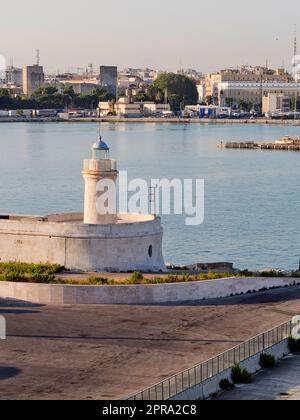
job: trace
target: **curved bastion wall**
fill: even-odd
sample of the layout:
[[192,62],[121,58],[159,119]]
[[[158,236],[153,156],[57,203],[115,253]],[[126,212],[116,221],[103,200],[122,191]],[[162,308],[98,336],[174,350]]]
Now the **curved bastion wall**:
[[162,243],[163,231],[160,218],[149,215],[129,214],[119,214],[117,224],[105,225],[87,225],[83,223],[83,214],[79,213],[50,215],[45,217],[33,216],[20,216],[16,215],[0,216],[0,262],[14,262],[59,264],[71,270],[86,271],[149,271],[153,272],[166,271],[162,252]]

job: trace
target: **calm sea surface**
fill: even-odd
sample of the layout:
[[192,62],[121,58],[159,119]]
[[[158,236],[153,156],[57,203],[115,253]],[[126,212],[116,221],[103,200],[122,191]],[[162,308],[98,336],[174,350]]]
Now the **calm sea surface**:
[[[173,216],[163,217],[164,233],[164,252],[166,261],[181,263],[231,261],[238,267],[257,268],[273,267],[284,268],[296,268],[300,257],[300,152],[219,150],[216,145],[222,140],[275,140],[286,134],[300,136],[300,128],[291,126],[233,125],[204,126],[200,125],[128,124],[103,124],[103,134],[111,149],[111,155],[118,160],[119,169],[127,169],[131,178],[141,177],[146,179],[162,177],[173,178],[205,178],[205,223],[197,227],[185,227],[184,216]],[[0,213],[47,214],[57,212],[81,210],[83,205],[83,181],[81,173],[83,159],[89,156],[89,148],[98,135],[96,124],[32,123],[3,124],[0,128]]]

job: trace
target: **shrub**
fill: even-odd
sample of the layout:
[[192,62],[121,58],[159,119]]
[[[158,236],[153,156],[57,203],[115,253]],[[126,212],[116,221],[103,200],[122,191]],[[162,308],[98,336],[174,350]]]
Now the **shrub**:
[[16,270],[8,270],[2,275],[2,279],[5,281],[18,282],[22,282],[26,281],[26,279],[25,274],[20,271]]
[[224,379],[220,381],[219,386],[221,390],[225,391],[229,391],[233,389],[234,388],[234,384],[232,384],[228,379]]
[[295,271],[297,272],[293,272],[291,275],[292,278],[300,278],[300,271]]
[[130,282],[134,283],[132,284],[137,284],[142,282],[144,279],[144,277],[142,273],[140,272],[137,272],[133,273],[130,279]]
[[48,284],[52,282],[55,278],[55,276],[51,274],[45,273],[35,273],[34,272],[28,281],[34,283],[39,283]]
[[92,276],[87,279],[87,284],[90,285],[113,285],[116,283],[112,280],[110,280],[106,278],[98,277],[94,276]]
[[239,271],[238,274],[239,276],[244,277],[254,277],[254,273],[248,270],[241,270],[243,271]]
[[276,363],[276,358],[272,355],[271,354],[263,353],[260,357],[260,366],[264,369],[270,369],[275,367]]
[[278,278],[285,277],[285,274],[280,271],[274,270],[270,270],[272,271],[265,271],[261,273],[261,277],[267,277]]
[[300,353],[300,339],[295,339],[295,338],[291,336],[288,340],[289,348],[291,353]]
[[252,376],[247,370],[242,368],[239,364],[236,364],[232,369],[232,371],[231,378],[234,384],[248,384],[252,382]]

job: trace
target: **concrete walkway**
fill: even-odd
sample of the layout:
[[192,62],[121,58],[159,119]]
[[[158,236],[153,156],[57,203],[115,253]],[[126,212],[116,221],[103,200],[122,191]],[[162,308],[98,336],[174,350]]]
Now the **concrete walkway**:
[[218,397],[214,398],[216,400],[276,400],[300,400],[300,355],[298,356],[290,356],[285,359],[273,369],[263,371],[257,375],[251,385],[245,385],[237,386],[233,391],[224,393]]

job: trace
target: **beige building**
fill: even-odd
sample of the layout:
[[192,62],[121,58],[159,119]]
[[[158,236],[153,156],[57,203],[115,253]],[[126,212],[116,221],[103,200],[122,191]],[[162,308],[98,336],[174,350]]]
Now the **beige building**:
[[263,96],[263,114],[267,113],[271,114],[275,112],[281,112],[286,113],[290,112],[291,108],[291,98],[289,95],[273,93],[267,93],[269,94]]
[[170,112],[170,105],[168,104],[157,104],[153,102],[145,102],[142,104],[143,108],[142,111],[144,115],[159,114],[166,112]]
[[289,74],[283,69],[272,70],[265,67],[252,67],[244,66],[237,69],[233,69],[221,70],[220,72],[207,75],[205,81],[206,93],[206,98],[211,97],[216,104],[218,100],[219,91],[218,86],[220,83],[231,82],[240,83],[244,82],[251,83],[291,83],[294,81],[291,75]]
[[99,102],[100,115],[104,117],[109,115],[113,115],[131,117],[139,117],[153,115],[171,111],[170,110],[170,104],[157,104],[153,102],[135,102],[131,103],[129,97],[121,97],[116,104],[112,101],[104,102]]
[[24,66],[23,69],[23,91],[24,95],[29,96],[30,96],[40,87],[44,85],[45,79],[43,68],[43,67],[38,65],[34,65],[32,66]]
[[133,117],[137,117],[142,116],[142,103],[130,103],[129,98],[120,98],[116,104],[112,101],[104,102],[100,102],[99,105],[100,116],[104,117],[110,115],[124,116]]
[[254,105],[261,105],[264,97],[270,94],[283,95],[292,98],[296,96],[300,96],[300,84],[295,83],[255,83],[247,82],[249,83],[235,82],[226,82],[222,83],[219,83],[217,87],[218,93],[218,101],[221,106],[226,106],[230,102],[234,105],[238,105],[240,101],[250,102]]

